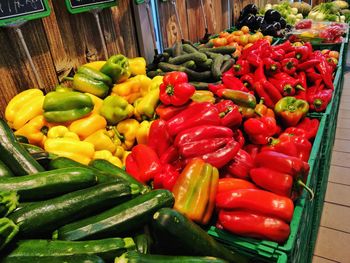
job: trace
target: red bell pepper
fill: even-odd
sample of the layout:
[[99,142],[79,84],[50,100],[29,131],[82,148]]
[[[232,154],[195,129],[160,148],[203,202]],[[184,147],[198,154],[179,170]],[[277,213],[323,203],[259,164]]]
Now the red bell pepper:
[[260,151],[261,145],[251,144],[246,144],[243,148],[251,157],[254,162],[255,158]]
[[160,162],[163,164],[169,164],[174,162],[178,160],[180,156],[178,152],[178,149],[173,145],[169,146],[160,156]]
[[282,71],[290,75],[294,74],[296,71],[298,63],[298,60],[294,58],[286,58],[281,61]]
[[278,219],[274,217],[266,216],[258,213],[246,211],[228,211],[222,210],[219,212],[218,225],[224,229],[238,235],[272,241],[279,243],[285,242],[288,238],[290,234],[290,229],[289,225],[282,220]]
[[289,79],[280,80],[272,77],[268,80],[278,89],[282,96],[291,96],[295,94],[295,89],[293,85],[295,83],[291,83]]
[[241,76],[243,75],[251,72],[251,68],[249,62],[247,60],[239,59],[236,63],[232,68],[232,73],[236,76]]
[[295,127],[290,127],[288,128],[283,132],[285,133],[296,136],[300,136],[301,137],[309,139],[307,137],[306,131],[303,129]]
[[295,57],[299,60],[301,61],[305,61],[306,60],[311,56],[312,52],[312,46],[308,44],[310,44],[311,43],[306,43],[302,46],[299,46],[294,48],[296,53]]
[[170,147],[172,143],[172,139],[166,127],[166,121],[162,120],[163,119],[160,119],[153,121],[150,127],[148,139],[148,146],[152,148],[156,152],[158,156],[160,156]]
[[188,82],[187,74],[183,72],[178,72],[170,72],[165,75],[163,79],[163,83],[159,87],[160,89],[159,98],[162,103],[166,105],[170,105],[179,106],[184,104],[189,101],[191,97],[195,91],[195,87]]
[[271,50],[277,51],[275,50],[280,50],[280,49],[286,52],[287,53],[294,50],[294,48],[290,41],[288,40],[284,42],[281,44],[270,47],[273,49]]
[[218,209],[232,210],[243,209],[247,211],[259,213],[264,215],[278,218],[283,220],[286,222],[290,222],[292,218],[294,209],[293,201],[289,198],[272,193],[267,191],[255,189],[237,189],[239,190],[234,190],[222,192],[218,193],[216,197],[216,205]]
[[287,155],[282,153],[271,151],[262,151],[256,155],[255,160],[255,167],[265,167],[282,173],[286,173],[291,175],[295,178],[302,177],[306,177],[308,174],[310,168],[308,163],[303,161],[299,158]]
[[332,78],[334,68],[331,66],[329,64],[326,59],[321,52],[321,51],[316,50],[313,54],[313,57],[311,58],[315,58],[319,60],[321,62],[314,67],[317,69],[321,76],[327,88],[334,89],[333,80],[333,76]]
[[208,86],[209,91],[214,92],[212,93],[216,94],[218,90],[223,89],[227,88],[226,87],[223,83],[215,84],[209,83]]
[[219,179],[217,191],[218,193],[222,192],[235,190],[240,189],[258,189],[254,184],[246,180],[234,178],[222,178],[220,179]]
[[259,105],[258,103],[255,108],[255,112],[258,116],[259,117],[265,116],[266,117],[275,117],[274,111],[266,106],[265,104],[264,106],[264,99],[260,99]]
[[221,119],[221,124],[222,126],[231,127],[239,127],[242,121],[242,116],[240,112],[239,111],[239,107],[236,105],[230,100],[223,100],[216,104],[215,105],[219,113],[219,115]]
[[329,89],[325,89],[317,91],[313,93],[312,90],[312,88],[310,88],[307,93],[307,97],[308,101],[310,104],[310,109],[315,111],[317,112],[321,112],[325,110],[330,102],[332,98],[333,90]]
[[281,69],[281,64],[268,57],[267,58],[263,58],[264,67],[268,72],[272,72],[272,73],[276,72]]
[[167,121],[167,127],[169,134],[173,136],[186,129],[201,125],[221,125],[221,120],[219,116],[218,110],[216,108],[213,104],[206,102],[201,103],[194,103],[190,104],[187,108]]
[[248,136],[251,142],[255,144],[267,144],[269,139],[269,137],[273,136],[276,132],[277,128],[276,121],[273,117],[262,117],[258,119],[254,118],[247,119],[244,123],[244,130],[245,132]]
[[[222,147],[209,153],[201,154],[198,149],[199,154],[194,157],[193,158],[199,158],[208,163],[219,169],[220,168],[226,165],[229,161],[233,159],[239,150],[241,145],[232,138]],[[186,159],[186,162],[192,161],[192,157],[191,159]]]
[[312,59],[308,60],[302,63],[299,63],[297,66],[297,70],[300,71],[304,71],[315,66],[320,63],[320,60],[316,59]]
[[248,74],[244,74],[240,79],[245,86],[250,90],[252,90],[254,86],[254,75],[251,73],[246,73]]
[[134,178],[143,183],[147,183],[150,180],[157,174],[161,171],[162,167],[158,156],[156,152],[150,147],[146,145],[142,144],[138,144],[132,149],[131,153],[127,156],[126,161],[126,172],[132,175]]
[[235,129],[234,132],[233,137],[235,140],[236,141],[239,143],[241,147],[243,147],[245,143],[245,138],[241,130],[239,129]]
[[172,191],[178,177],[179,177],[179,173],[174,167],[169,164],[165,164],[164,166],[163,164],[161,171],[158,173],[154,174],[153,187],[156,189],[166,189],[170,191]]
[[[310,140],[312,140],[316,136],[319,126],[319,120],[317,119],[311,119],[307,117],[303,119],[296,127],[304,130],[306,135],[306,138]],[[286,131],[287,133],[287,130]]]
[[298,99],[294,98],[296,97],[287,96],[278,101],[275,106],[275,112],[277,116],[281,119],[284,124],[284,125],[288,127],[297,125],[297,124],[307,113],[309,109],[309,105],[306,101]]
[[233,134],[233,131],[229,128],[221,126],[205,125],[201,125],[203,126],[198,126],[188,129],[185,130],[177,134],[177,135],[174,141],[174,145],[177,147],[186,143],[208,139],[219,138],[232,138]]
[[170,119],[171,118],[179,113],[188,107],[188,104],[187,104],[180,106],[177,107],[177,106],[168,105],[166,106],[162,104],[160,104],[156,109],[156,113],[161,119],[166,120]]
[[240,149],[236,155],[233,159],[233,160],[228,163],[227,170],[231,176],[238,178],[244,179],[248,179],[249,177],[249,171],[254,167],[254,163],[253,159],[249,153],[242,149]]
[[311,144],[306,137],[296,135],[284,132],[277,138],[279,139],[271,139],[268,146],[265,146],[260,150],[265,151],[275,151],[286,154],[287,155],[297,157],[306,162],[310,159],[309,158],[312,146]]
[[261,167],[259,168],[254,168],[250,170],[250,177],[255,184],[260,187],[264,189],[274,193],[282,196],[291,197],[291,193],[293,185],[293,177],[289,174],[278,172],[268,168]]
[[286,53],[283,49],[280,49],[276,50],[271,50],[271,53],[269,54],[271,58],[272,59],[279,62],[285,58]]
[[249,91],[245,85],[244,85],[242,81],[233,75],[226,72],[222,75],[222,81],[225,87],[226,88],[234,90],[238,90],[246,92],[250,92]]

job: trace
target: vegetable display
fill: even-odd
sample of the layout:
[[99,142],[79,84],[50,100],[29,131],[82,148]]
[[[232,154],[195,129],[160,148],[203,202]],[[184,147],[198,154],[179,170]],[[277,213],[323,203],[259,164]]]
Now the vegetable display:
[[[144,58],[128,58],[121,54],[113,55],[105,61],[96,61],[79,66],[62,84],[46,94],[37,89],[30,89],[18,94],[10,101],[0,122],[0,226],[2,262],[204,262],[250,262],[251,255],[234,247],[227,247],[209,236],[206,230],[214,226],[233,235],[271,242],[277,247],[288,242],[299,202],[311,202],[316,190],[311,183],[314,160],[312,154],[314,141],[319,143],[317,138],[321,115],[328,107],[336,93],[335,73],[342,54],[332,49],[316,50],[311,43],[291,39],[272,44],[272,37],[280,37],[293,25],[308,30],[309,22],[301,19],[311,8],[305,4],[285,3],[268,6],[260,10],[252,3],[241,10],[236,30],[229,29],[214,36],[206,43],[198,44],[183,40],[166,49],[148,66]],[[326,31],[336,39],[341,37],[336,30],[337,24],[330,24]]]

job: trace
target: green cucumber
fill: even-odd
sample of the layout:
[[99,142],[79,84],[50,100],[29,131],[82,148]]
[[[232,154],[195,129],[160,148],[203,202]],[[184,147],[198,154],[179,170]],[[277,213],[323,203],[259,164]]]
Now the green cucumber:
[[191,69],[196,69],[196,67],[197,67],[195,62],[192,60],[190,60],[182,64],[181,65],[181,66]]
[[11,170],[16,176],[20,176],[25,175],[32,174],[45,171],[44,169],[25,149],[17,140],[8,124],[2,119],[0,117],[0,151],[1,153],[0,158]]
[[163,70],[157,69],[159,70],[155,70],[149,71],[148,70],[147,75],[149,78],[153,78],[157,76],[163,76],[167,73],[162,71]]
[[201,48],[200,51],[203,52],[210,52],[224,54],[231,54],[235,52],[236,48],[231,46],[222,46],[224,47],[208,48]]
[[28,138],[22,135],[15,135],[16,140],[21,143],[25,143],[29,144]]
[[84,254],[80,255],[62,255],[64,256],[59,255],[51,256],[53,255],[43,256],[36,256],[38,255],[31,256],[27,256],[23,255],[15,256],[10,255],[10,256],[5,258],[2,262],[3,263],[26,263],[30,262],[41,263],[104,263],[105,261],[100,257],[96,255],[91,255]]
[[[49,164],[49,168],[50,170],[59,169],[66,167],[80,167],[88,169],[90,169],[95,175],[97,177],[98,183],[112,182],[117,181],[121,181],[123,180],[119,177],[107,172],[100,171],[91,167],[80,163],[66,157],[58,157],[53,159],[52,159]],[[106,161],[107,162],[109,163],[110,162]]]
[[191,70],[187,68],[186,67],[184,71],[188,76],[189,80],[194,81],[204,81],[209,79],[213,76],[212,75],[211,71],[198,72]]
[[169,58],[169,61],[167,61],[171,64],[175,64],[176,65],[184,63],[190,60],[192,60],[196,62],[197,63],[203,63],[207,60],[207,56],[203,53],[199,52],[195,52],[197,53],[191,53],[177,56],[173,58]]
[[158,65],[159,69],[163,71],[164,72],[178,71],[183,72],[185,71],[186,67],[179,65],[175,65],[170,63],[164,62],[160,62]]
[[174,202],[174,198],[171,192],[167,190],[155,190],[135,198],[119,205],[100,214],[65,225],[56,231],[55,237],[62,240],[83,240],[114,236],[141,227],[151,220],[154,213],[162,207],[172,207]]
[[231,59],[226,60],[222,65],[220,69],[221,73],[223,73],[227,71],[234,65],[235,61],[233,58],[229,58]]
[[[181,253],[186,253],[183,255],[190,255],[211,256],[221,258],[229,261],[230,262],[248,262],[248,259],[239,254],[229,250],[222,245],[218,243],[199,226],[197,225],[180,213],[170,208],[162,208],[153,215],[152,225],[156,232],[158,231],[157,237],[163,237],[166,242],[172,244],[177,244],[181,245]],[[164,241],[160,241],[160,243],[164,243]]]
[[6,177],[0,178],[0,191],[14,191],[18,193],[21,201],[29,201],[42,200],[46,199],[77,190],[89,187],[97,183],[97,179],[93,172],[89,169],[77,167],[78,168],[64,168],[53,171],[49,171],[18,177]]
[[224,61],[224,56],[220,54],[219,55],[215,57],[211,66],[211,71],[212,75],[215,80],[219,80],[220,79],[222,74],[221,71],[221,67]]
[[115,260],[115,263],[228,263],[228,261],[221,259],[213,257],[209,257],[181,256],[157,255],[147,254],[143,254],[136,251],[129,251],[120,257]]
[[129,199],[135,194],[139,192],[138,186],[121,183],[113,182],[98,185],[85,189],[73,192],[48,200],[36,202],[26,205],[10,214],[9,218],[13,220],[20,228],[20,235],[27,237],[33,237],[50,236],[54,230],[73,221],[101,212]]
[[213,59],[212,58],[208,58],[205,62],[198,65],[200,68],[205,69],[211,69],[211,66],[213,62]]
[[93,255],[100,257],[107,262],[114,262],[115,258],[130,250],[136,249],[133,239],[129,237],[124,238],[113,238],[89,241],[58,241],[34,239],[35,240],[22,240],[17,242],[15,249],[10,252],[1,262],[6,263],[18,262],[17,259],[22,260],[29,259],[25,262],[41,262],[36,260],[38,260],[42,257],[51,257],[54,261],[54,257],[74,256]]
[[198,52],[198,49],[192,45],[190,44],[183,44],[182,47],[185,52],[190,53],[194,53]]
[[17,234],[19,230],[17,225],[11,220],[9,218],[3,217],[4,218],[0,218],[0,250],[6,246]]
[[0,178],[3,177],[10,177],[14,176],[14,175],[10,169],[5,165],[5,163],[0,160]]
[[41,152],[45,152],[45,150],[38,146],[27,143],[21,143],[22,146],[31,154]]
[[14,192],[0,191],[0,218],[3,217],[7,216],[9,214],[17,208],[19,204],[18,201],[19,198],[16,192]]
[[121,178],[130,183],[130,184],[134,184],[138,186],[140,189],[140,193],[143,194],[151,190],[150,189],[149,187],[143,184],[130,175],[124,170],[103,159],[95,159],[89,163],[89,166],[107,174],[110,174],[116,177]]

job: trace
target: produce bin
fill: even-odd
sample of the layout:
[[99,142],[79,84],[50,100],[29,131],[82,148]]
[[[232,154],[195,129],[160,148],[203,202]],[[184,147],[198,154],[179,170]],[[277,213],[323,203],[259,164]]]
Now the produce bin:
[[[240,237],[219,229],[213,226],[207,232],[220,242],[228,246],[251,253],[254,257],[254,259],[263,262],[276,262],[273,261],[280,252],[285,253],[287,257],[287,262],[298,262],[296,263],[306,262],[307,256],[311,252],[308,246],[304,245],[310,243],[312,231],[312,224],[316,200],[310,200],[305,190],[302,195],[297,201],[296,200],[294,214],[291,223],[290,222],[291,232],[287,241],[282,245],[275,243],[277,242],[256,240],[256,239]],[[313,146],[309,161],[310,167],[309,174],[306,185],[316,192],[320,174],[320,168],[322,164],[322,146],[325,128],[327,114],[323,114],[318,117],[320,120],[320,125]]]

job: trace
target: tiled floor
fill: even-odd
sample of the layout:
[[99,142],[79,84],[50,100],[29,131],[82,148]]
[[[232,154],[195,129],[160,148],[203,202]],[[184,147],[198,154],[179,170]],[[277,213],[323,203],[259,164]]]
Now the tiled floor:
[[[345,73],[345,80],[338,118],[336,137],[334,146],[326,196],[316,245],[314,253],[313,263],[330,263],[335,262],[350,263],[350,72]],[[348,57],[348,63],[350,62]]]

